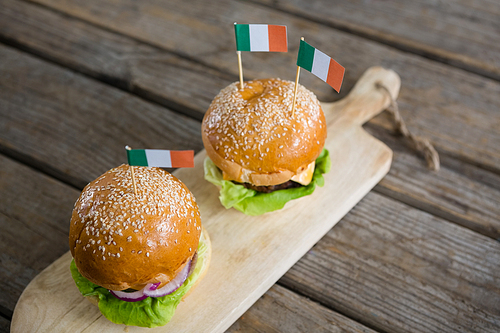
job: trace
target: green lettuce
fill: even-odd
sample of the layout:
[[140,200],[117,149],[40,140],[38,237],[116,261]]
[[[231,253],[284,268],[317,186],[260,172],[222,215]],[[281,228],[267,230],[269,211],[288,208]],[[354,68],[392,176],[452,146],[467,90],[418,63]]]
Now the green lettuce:
[[163,326],[169,322],[173,316],[177,307],[183,296],[187,293],[201,273],[206,262],[206,256],[208,247],[205,242],[200,241],[198,248],[198,257],[196,266],[193,272],[186,280],[182,286],[174,292],[168,295],[161,297],[148,297],[142,301],[134,302],[128,302],[120,300],[113,296],[108,290],[93,283],[88,280],[79,273],[79,272],[73,259],[70,265],[71,274],[79,290],[83,296],[99,296],[99,309],[106,318],[115,323],[134,326],[151,327]]
[[312,194],[316,186],[324,186],[324,174],[330,170],[331,164],[328,150],[324,149],[316,160],[314,173],[310,184],[306,186],[274,191],[270,193],[264,193],[249,189],[240,184],[236,184],[231,181],[224,180],[221,172],[213,162],[207,157],[204,162],[205,179],[220,188],[220,193],[219,198],[223,206],[228,209],[232,207],[248,215],[254,216],[281,209],[282,209],[288,201]]

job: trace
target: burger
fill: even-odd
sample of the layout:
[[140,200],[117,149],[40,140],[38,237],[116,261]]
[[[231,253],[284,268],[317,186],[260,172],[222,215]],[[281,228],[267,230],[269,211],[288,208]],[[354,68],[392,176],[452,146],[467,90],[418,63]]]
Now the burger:
[[282,208],[288,201],[312,193],[316,185],[324,185],[322,174],[328,171],[330,163],[327,151],[323,149],[327,134],[326,121],[320,103],[314,94],[301,85],[297,86],[296,107],[292,110],[295,82],[278,79],[263,79],[245,82],[243,88],[236,82],[221,90],[212,102],[204,117],[202,124],[202,137],[208,158],[205,162],[205,178],[221,188],[220,197],[222,204],[227,208],[234,207],[250,215],[256,215]]
[[201,222],[199,209],[194,196],[182,182],[163,169],[147,167],[133,167],[136,184],[136,192],[133,184],[130,165],[122,165],[108,171],[85,187],[75,204],[71,219],[69,244],[72,256],[71,273],[80,292],[99,308],[103,315],[114,323],[136,326],[152,327],[165,325],[172,317],[178,304],[199,282],[207,271],[211,253],[210,239]]

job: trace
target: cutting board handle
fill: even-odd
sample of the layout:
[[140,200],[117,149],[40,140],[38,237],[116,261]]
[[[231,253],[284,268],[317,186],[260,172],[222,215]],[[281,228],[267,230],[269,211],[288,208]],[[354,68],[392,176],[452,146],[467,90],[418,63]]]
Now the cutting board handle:
[[327,119],[336,121],[340,119],[345,119],[355,123],[361,125],[368,121],[387,108],[391,103],[391,99],[388,94],[388,90],[394,100],[397,98],[401,83],[399,75],[394,71],[378,66],[367,69],[346,97],[334,103],[322,103],[323,110]]

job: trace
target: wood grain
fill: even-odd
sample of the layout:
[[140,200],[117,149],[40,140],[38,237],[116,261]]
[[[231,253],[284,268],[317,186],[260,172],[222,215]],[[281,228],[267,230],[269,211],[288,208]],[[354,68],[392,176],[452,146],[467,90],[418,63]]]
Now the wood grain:
[[275,285],[263,296],[239,319],[226,331],[227,333],[240,332],[256,333],[259,332],[285,332],[290,333],[313,332],[318,333],[322,332],[347,333],[373,333],[376,332],[352,320],[330,310],[306,298],[293,293],[278,285]]
[[[103,4],[99,1],[69,2],[62,0],[33,0],[45,5],[94,24],[177,53],[187,54],[192,58],[226,72],[237,74],[237,69],[234,48],[234,35],[231,27],[234,21],[247,22],[277,22],[288,25],[290,45],[288,54],[244,54],[244,72],[247,78],[276,76],[293,81],[299,36],[305,36],[307,41],[333,57],[347,69],[343,91],[349,91],[355,81],[369,66],[380,65],[392,69],[399,73],[404,83],[400,98],[401,112],[409,127],[415,134],[429,137],[436,145],[440,151],[496,172],[500,174],[500,134],[496,129],[500,127],[500,118],[495,110],[500,108],[498,99],[491,97],[500,94],[499,83],[406,53],[309,21],[281,12],[246,2],[221,1],[209,6],[204,6],[202,1],[171,1],[167,4],[154,0],[141,1],[123,0]],[[323,102],[335,99],[330,88],[312,75],[301,75],[301,82],[316,93]],[[175,13],[170,9],[175,7]]]
[[[297,39],[304,31],[323,50],[330,53],[348,69],[341,97],[345,95],[365,68],[374,64],[383,64],[396,70],[404,79],[399,103],[412,131],[437,139],[444,168],[437,174],[427,172],[422,161],[391,134],[392,125],[383,117],[377,117],[367,128],[369,132],[385,142],[395,151],[392,170],[375,190],[380,194],[371,194],[325,238],[311,252],[281,281],[287,286],[372,327],[388,332],[415,331],[493,331],[498,330],[498,299],[498,273],[498,247],[490,240],[422,212],[420,209],[494,238],[498,233],[499,152],[498,147],[498,83],[388,48],[352,35],[356,34],[430,57],[497,79],[498,73],[472,58],[451,55],[428,43],[433,36],[421,36],[426,42],[406,41],[372,27],[362,28],[371,21],[358,23],[350,33],[338,33],[337,28],[350,31],[351,26],[339,26],[339,20],[325,17],[322,25],[300,17],[246,3],[232,3],[227,6],[204,10],[203,3],[172,1],[170,9],[158,1],[118,1],[114,4],[91,2],[88,9],[66,10],[72,3],[42,6],[24,1],[0,0],[0,41],[106,83],[97,88],[115,96],[111,85],[200,119],[213,94],[235,76],[233,36],[227,33],[226,23],[253,19],[284,22]],[[35,155],[31,147],[37,147],[58,128],[48,122],[44,126],[31,123],[29,117],[41,125],[43,118],[60,120],[54,114],[45,114],[52,96],[46,82],[63,72],[79,81],[81,76],[52,65],[45,72],[46,61],[37,61],[14,50],[9,60],[19,58],[24,65],[8,71],[12,61],[0,67],[5,77],[0,79],[0,97],[5,87],[15,87],[15,99],[5,93],[0,99],[0,110],[13,111],[15,115],[0,114],[0,133],[9,133],[0,140],[0,151],[79,187],[94,174],[73,173],[72,167],[79,162],[67,159],[72,148],[81,153],[94,152],[107,141],[100,135],[91,136],[86,147],[69,135],[59,135],[66,140],[66,149],[56,146],[57,161],[49,154]],[[290,79],[296,48],[287,55],[244,55],[245,74],[250,78],[270,74]],[[273,312],[285,316],[293,326],[295,317],[273,302],[291,302],[286,296],[279,298],[264,297],[264,309],[256,308],[249,310],[251,325],[259,325],[259,313],[263,331],[279,330],[279,323],[273,321]],[[22,282],[11,286],[19,292],[35,273],[24,261],[31,263],[26,254],[13,253],[9,260],[1,259],[0,272],[2,282],[20,273]],[[2,216],[0,237],[15,237],[24,247],[31,243],[58,247],[62,244],[47,244],[36,232],[47,233],[43,228],[34,232],[26,227],[15,233],[8,229],[18,221]],[[451,8],[467,4],[464,0],[447,4],[422,1],[408,6],[432,10],[431,17],[438,17]],[[315,91],[322,100],[335,100],[328,87],[306,73],[300,81]],[[455,28],[460,32],[472,26],[467,20],[482,17],[459,8],[452,16],[455,21],[465,22],[464,27]],[[379,12],[387,3],[365,2],[351,3],[360,8],[375,7],[375,21],[386,13]],[[447,29],[444,47],[461,37],[454,30]],[[200,91],[182,96],[184,84],[200,85]],[[493,3],[480,2],[490,17],[497,15]],[[95,169],[106,170],[109,160],[95,159]],[[8,320],[0,315],[0,332],[9,332]],[[306,313],[311,322],[318,317],[305,309],[291,310],[293,314]],[[498,43],[479,47],[487,55]],[[52,86],[54,93],[64,91],[65,83]],[[396,199],[416,208],[395,204]],[[476,38],[488,29],[476,29]],[[216,35],[217,40],[210,44],[205,40]],[[398,9],[397,4],[391,4],[388,12]],[[352,13],[357,19],[367,13]],[[36,182],[37,188],[43,188],[43,182]],[[117,111],[108,119],[117,119]],[[37,245],[28,249],[37,253]],[[227,16],[231,22],[220,21]],[[3,316],[6,308],[0,304]],[[22,136],[21,144],[14,142]]]
[[[72,17],[26,2],[14,0],[0,0],[0,38],[7,43],[33,53],[41,57],[133,93],[200,120],[211,101],[221,88],[236,80],[236,76],[225,74],[209,67],[154,46],[86,23]],[[196,98],[193,98],[193,91],[196,91]],[[186,89],[189,87],[196,87],[196,89]]]
[[377,126],[370,125],[365,127],[368,132],[389,146],[394,152],[393,164],[389,173],[376,187],[375,191],[430,213],[448,220],[494,239],[500,239],[500,204],[500,176],[470,165],[458,164],[455,159],[443,160],[444,167],[438,172],[430,172],[422,158],[416,155],[410,146],[398,136]]
[[406,3],[395,1],[353,1],[343,0],[333,3],[317,0],[309,1],[255,0],[255,1],[277,9],[345,31],[401,49],[462,68],[500,81],[500,3],[486,0],[460,0],[449,2],[443,2],[428,0]]
[[[214,72],[221,73],[209,67],[185,60],[166,50],[67,16],[30,3],[10,0],[0,0],[0,34],[13,43],[51,60],[110,83],[121,82],[133,92],[137,89],[143,91],[142,96],[167,106],[174,105],[176,111],[188,113],[190,109],[197,114],[195,118],[200,119],[213,96],[230,81],[220,80]],[[452,148],[440,149],[443,168],[439,173],[428,172],[420,158],[400,140],[392,136],[392,122],[386,117],[376,117],[370,124],[371,132],[396,151],[393,168],[387,179],[378,187],[383,193],[494,238],[499,238],[498,216],[500,212],[500,206],[496,204],[500,188],[499,176],[470,164],[461,163],[462,156],[455,154],[456,158],[445,153],[451,150],[463,150],[452,138]],[[413,69],[414,76],[406,74],[413,67],[411,59],[400,55],[396,58],[406,79],[403,83],[403,93],[407,96],[398,98],[407,121],[416,118],[410,111],[422,103],[420,96],[412,97],[412,83],[421,75],[416,73],[419,68]],[[470,124],[474,128],[482,128],[483,117],[458,116],[458,121],[447,121],[442,113],[441,118],[432,120],[436,124],[446,123],[451,133],[462,133]],[[463,99],[473,99],[469,113],[475,113],[476,108],[489,108],[474,100],[474,96],[458,94],[454,92],[453,98],[457,104]],[[489,155],[489,148],[483,150],[482,145],[469,145],[468,149],[476,150],[472,155],[479,156]],[[429,101],[442,104],[452,90],[450,86],[443,97],[429,95]],[[491,105],[491,112],[484,116],[495,121],[499,116],[493,111],[500,106]],[[422,109],[419,113],[441,113],[440,108],[432,105],[432,110]],[[381,51],[363,41],[364,45],[370,49],[371,55]],[[448,72],[456,72],[444,66],[438,66],[441,70],[446,69],[442,76],[446,77]],[[419,181],[406,181],[416,173]],[[347,77],[345,85],[352,85],[353,78]],[[471,193],[464,199],[461,194],[470,189]],[[252,62],[253,55],[245,55],[244,59]],[[421,121],[423,128],[428,128],[425,117]],[[53,48],[54,39],[63,47]],[[488,81],[475,78],[476,82],[484,84]],[[324,98],[331,99],[331,92],[326,92]],[[266,58],[258,57],[267,66]],[[284,69],[277,68],[281,74],[286,73]],[[325,84],[312,79],[324,88]],[[441,145],[450,145],[447,141],[442,141]],[[454,186],[459,186],[460,191],[455,191]],[[201,89],[185,89],[194,86]],[[484,136],[496,136],[495,132]],[[475,89],[471,83],[468,89]],[[422,71],[429,77],[429,72]],[[467,158],[468,162],[477,163]],[[307,74],[301,75],[307,79]]]
[[[246,2],[230,1],[221,1],[206,7],[203,1],[186,2],[178,0],[167,3],[151,0],[137,2],[130,0],[122,0],[102,5],[100,1],[70,2],[62,0],[33,0],[92,23],[175,52],[181,53],[227,72],[237,73],[234,50],[234,35],[231,27],[234,22],[277,22],[288,25],[290,45],[288,54],[244,54],[244,69],[247,78],[277,76],[286,79],[294,80],[297,47],[300,36],[304,36],[308,42],[333,57],[347,69],[343,90],[349,90],[356,80],[369,66],[380,65],[394,70],[401,75],[404,88],[400,95],[401,111],[410,129],[418,135],[429,137],[441,151],[500,173],[500,133],[494,129],[500,128],[500,118],[495,111],[500,108],[498,100],[491,97],[500,94],[499,83],[406,53],[312,22],[281,12]],[[330,87],[311,75],[301,75],[301,82],[318,94],[323,102],[334,98]],[[164,31],[176,31],[169,34]],[[457,128],[468,130],[457,131]]]
[[500,328],[500,291],[498,287],[500,280],[500,243],[408,206],[391,200],[372,192],[363,200],[279,281],[289,288],[301,290],[305,295],[370,327],[374,327],[385,332],[497,332]]
[[[203,150],[195,156],[195,167],[191,169],[178,169],[174,173],[195,195],[206,228],[212,241],[212,257],[209,272],[185,302],[180,305],[171,321],[166,328],[154,328],[152,332],[169,330],[177,332],[223,332],[239,317],[360,200],[389,170],[392,153],[384,144],[367,134],[361,127],[361,123],[367,114],[375,115],[387,107],[389,100],[375,88],[374,81],[383,81],[394,95],[399,89],[399,77],[394,72],[379,68],[371,68],[360,80],[347,98],[347,103],[339,102],[326,108],[329,135],[324,146],[330,151],[332,160],[338,160],[335,171],[326,174],[324,187],[316,189],[313,195],[291,202],[282,210],[255,217],[245,215],[233,209],[227,210],[219,203],[218,189],[203,179],[203,162],[206,156]],[[124,326],[113,324],[100,315],[97,309],[91,310],[75,288],[69,288],[72,279],[67,268],[72,257],[67,253],[46,269],[31,282],[21,296],[14,312],[12,332],[46,330],[122,332]],[[363,93],[364,109],[371,111],[360,113],[356,99],[359,92]],[[60,293],[56,296],[53,288],[59,288]],[[307,218],[316,223],[303,223]],[[136,327],[129,327],[130,331],[138,331]],[[326,208],[336,206],[335,212]]]
[[79,191],[0,155],[0,212],[0,278],[1,282],[0,287],[0,306],[13,311],[15,305],[24,288],[37,274],[68,250],[69,219],[74,203],[79,195]]
[[185,116],[180,115],[116,89],[6,47],[0,46],[0,115],[3,119],[0,123],[0,146],[20,159],[36,165],[39,169],[80,188],[107,170],[126,161],[125,145],[138,148],[189,149],[199,151],[202,147],[199,122]]

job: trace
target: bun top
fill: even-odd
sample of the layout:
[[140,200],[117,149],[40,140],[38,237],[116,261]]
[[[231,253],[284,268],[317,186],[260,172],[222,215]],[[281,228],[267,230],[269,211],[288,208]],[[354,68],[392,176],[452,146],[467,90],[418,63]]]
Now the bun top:
[[90,281],[105,288],[113,290],[123,290],[128,288],[141,289],[148,283],[166,283],[175,277],[193,256],[197,249],[201,231],[201,218],[195,198],[183,183],[169,173],[160,168],[142,167],[134,166],[137,194],[134,194],[130,168],[127,164],[108,171],[85,187],[76,203],[72,214],[69,240],[70,250],[80,273]]
[[214,99],[204,117],[202,125],[202,137],[208,155],[217,166],[224,172],[227,179],[252,183],[256,185],[274,185],[282,183],[305,170],[321,153],[326,137],[326,121],[319,102],[314,94],[301,85],[298,87],[295,111],[292,116],[292,107],[295,83],[279,79],[264,79],[245,82],[244,89],[240,90],[238,81],[232,84],[222,90]]

